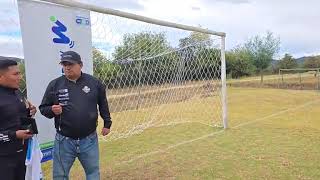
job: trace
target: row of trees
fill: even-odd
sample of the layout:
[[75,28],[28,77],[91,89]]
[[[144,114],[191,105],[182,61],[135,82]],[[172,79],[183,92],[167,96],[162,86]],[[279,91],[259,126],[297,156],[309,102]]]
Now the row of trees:
[[320,68],[320,56],[312,56],[303,58],[300,60],[293,58],[293,56],[289,54],[285,54],[284,57],[279,60],[274,60],[274,56],[279,52],[280,39],[273,36],[272,32],[267,32],[266,36],[256,36],[250,39],[245,43],[233,49],[226,53],[227,71],[229,77],[236,78],[253,75],[260,73],[261,75],[261,82],[263,82],[263,73],[278,73],[280,69],[309,68]]
[[271,70],[275,73],[276,73],[280,70],[278,69],[287,69],[304,68],[320,68],[320,56],[312,56],[303,58],[299,58],[301,59],[301,61],[300,63],[298,59],[293,58],[293,56],[289,54],[285,54],[283,58],[281,59],[276,63],[273,65]]
[[[125,34],[122,45],[116,47],[112,61],[105,58],[101,52],[94,48],[93,50],[94,70],[94,75],[104,81],[108,85],[112,87],[118,87],[135,86],[139,84],[146,84],[150,85],[155,84],[161,84],[169,82],[179,82],[189,80],[195,80],[210,79],[220,77],[220,55],[220,51],[212,47],[212,41],[209,35],[198,33],[192,33],[186,38],[180,39],[179,46],[175,48],[170,46],[166,38],[165,34],[161,33],[141,32],[142,33],[126,35]],[[212,72],[219,72],[219,73],[210,73]]]
[[[208,34],[193,32],[187,37],[180,39],[178,47],[171,47],[168,42],[164,33],[141,32],[137,34],[128,34],[124,36],[123,43],[115,49],[112,60],[108,59],[97,49],[93,47],[93,53],[94,75],[100,79],[111,88],[134,86],[144,84],[150,85],[171,82],[176,82],[220,78],[220,71],[221,65],[220,58],[221,54],[220,49],[213,47],[213,41]],[[261,82],[263,82],[263,74],[268,71],[277,74],[279,69],[288,69],[300,67],[311,68],[320,68],[320,56],[316,56],[305,58],[304,64],[299,64],[290,54],[286,54],[281,60],[274,64],[273,57],[279,52],[280,39],[274,36],[272,32],[267,32],[265,36],[256,35],[243,44],[236,47],[226,52],[226,59],[227,75],[232,78],[237,78],[259,74],[261,75]],[[24,72],[24,66],[21,64],[22,72]],[[25,83],[21,86],[25,87]]]
[[[220,50],[213,47],[213,41],[208,34],[193,32],[187,37],[180,39],[178,47],[171,47],[168,42],[164,33],[141,32],[136,34],[128,34],[124,36],[123,43],[115,49],[112,61],[105,58],[103,54],[95,48],[93,49],[94,67],[94,74],[108,84],[112,86],[134,86],[138,84],[161,84],[166,82],[220,78]],[[286,54],[281,60],[275,62],[274,57],[279,52],[280,46],[280,38],[274,36],[272,32],[267,32],[264,36],[258,35],[251,38],[244,43],[226,52],[226,64],[228,77],[235,78],[260,74],[262,84],[263,80],[264,73],[278,73],[278,69],[287,69],[300,67],[313,68],[320,67],[320,57],[310,57],[306,59],[304,64],[300,65],[297,62],[290,54]]]
[[263,82],[263,75],[268,67],[270,66],[274,56],[279,52],[280,46],[280,39],[274,36],[272,32],[267,32],[266,36],[261,36],[257,35],[250,39],[242,45],[240,45],[230,51],[226,52],[227,74],[232,78],[239,78],[243,76],[248,76],[256,74],[261,74],[261,82]]

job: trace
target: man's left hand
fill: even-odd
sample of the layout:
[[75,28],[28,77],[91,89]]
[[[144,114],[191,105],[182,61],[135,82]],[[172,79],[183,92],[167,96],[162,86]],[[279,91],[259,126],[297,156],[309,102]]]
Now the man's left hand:
[[106,128],[102,128],[101,134],[104,136],[108,135],[110,133],[110,129]]

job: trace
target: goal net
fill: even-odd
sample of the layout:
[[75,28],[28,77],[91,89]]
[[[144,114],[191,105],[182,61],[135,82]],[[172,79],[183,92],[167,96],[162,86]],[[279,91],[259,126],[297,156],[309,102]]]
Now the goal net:
[[111,137],[115,138],[126,137],[142,132],[146,128],[172,125],[183,123],[200,123],[212,126],[222,126],[222,98],[221,65],[221,37],[194,31],[189,31],[152,24],[111,15],[91,12],[93,44],[94,75],[103,81],[107,88],[108,99],[112,114],[112,118],[114,123]]
[[303,90],[320,90],[320,79],[319,74],[320,76],[320,68],[297,68],[295,69],[279,69],[279,87],[282,88],[298,89]]
[[[93,70],[94,76],[101,80],[107,89],[107,95],[113,123],[111,134],[104,140],[110,140],[128,137],[140,133],[146,129],[188,123],[199,123],[210,126],[219,127],[226,127],[226,96],[224,50],[224,34],[200,28],[171,23],[113,10],[98,8],[92,5],[88,6],[79,2],[58,0],[54,1],[68,6],[90,10],[92,38]],[[21,90],[26,90],[24,85]],[[12,18],[17,21],[16,17]]]

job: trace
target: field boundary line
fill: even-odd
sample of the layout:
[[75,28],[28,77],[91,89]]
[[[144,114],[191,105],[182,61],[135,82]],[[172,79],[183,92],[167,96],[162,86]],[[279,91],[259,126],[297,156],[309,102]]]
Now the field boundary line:
[[[123,161],[116,164],[116,165],[120,165],[130,163],[148,156],[156,154],[161,153],[167,152],[168,150],[173,149],[182,145],[188,144],[193,142],[207,138],[225,132],[225,130],[221,130],[205,135],[201,136],[197,138],[185,141],[172,145],[169,146],[163,149],[161,149],[143,154],[140,155],[127,161]],[[248,125],[265,120],[291,111],[298,109],[303,108],[310,105],[315,103],[320,102],[320,100],[316,100],[314,101],[310,101],[304,104],[297,106],[293,108],[289,108],[285,110],[280,111],[266,116],[261,118],[256,119],[248,122],[237,125],[229,129],[237,129],[242,127]]]

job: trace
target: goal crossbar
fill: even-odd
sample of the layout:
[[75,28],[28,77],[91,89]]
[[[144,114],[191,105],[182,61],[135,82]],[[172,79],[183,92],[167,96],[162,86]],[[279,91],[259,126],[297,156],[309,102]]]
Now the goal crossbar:
[[[93,5],[87,4],[70,0],[41,0],[39,1],[62,5],[70,7],[74,7],[88,10],[100,13],[114,15],[122,17],[136,20],[148,23],[164,26],[169,27],[186,30],[189,31],[194,31],[198,32],[203,33],[224,37],[225,37],[227,33],[214,31],[198,27],[191,26],[165,21],[134,14],[108,8],[102,7],[104,8]],[[32,0],[35,1],[37,0]]]

